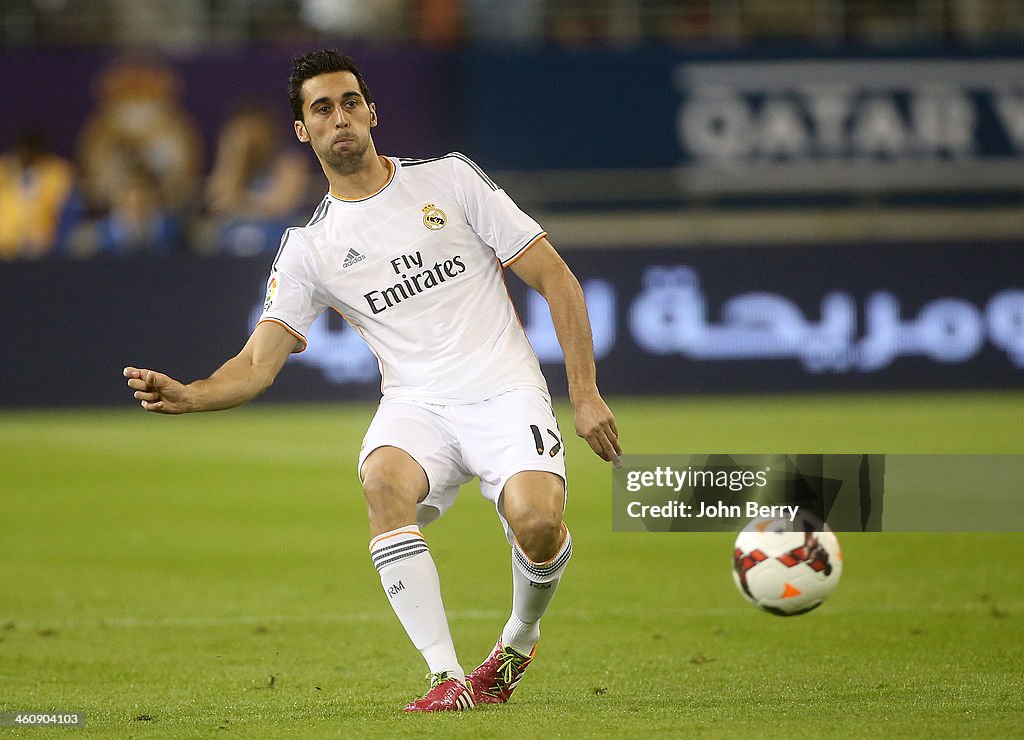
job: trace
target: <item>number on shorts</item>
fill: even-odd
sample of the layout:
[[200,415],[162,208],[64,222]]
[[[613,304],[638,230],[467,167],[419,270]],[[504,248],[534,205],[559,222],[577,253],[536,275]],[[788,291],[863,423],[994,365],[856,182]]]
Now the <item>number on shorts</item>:
[[[545,441],[538,425],[530,425],[536,449],[538,455],[543,455],[545,452]],[[554,440],[554,445],[546,453],[551,457],[555,457],[562,448],[562,442],[557,433],[548,428],[546,431]]]

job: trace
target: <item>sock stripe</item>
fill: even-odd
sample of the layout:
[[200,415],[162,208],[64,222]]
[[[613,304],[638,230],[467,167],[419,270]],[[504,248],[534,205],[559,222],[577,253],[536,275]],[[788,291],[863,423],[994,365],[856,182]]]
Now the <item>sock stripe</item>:
[[412,547],[428,548],[427,543],[422,538],[407,540],[374,549],[370,555],[375,558],[382,556],[389,556],[394,553]]
[[571,536],[566,529],[566,538],[561,550],[552,560],[542,564],[535,563],[528,558],[517,544],[513,547],[513,554],[519,567],[527,574],[541,580],[549,578],[563,568],[571,556],[572,550],[572,543]]
[[429,552],[429,549],[424,541],[403,543],[389,548],[390,552],[376,552],[372,554],[373,565],[379,571],[384,567],[388,565],[422,553]]
[[417,526],[412,528],[395,530],[378,535],[371,540],[369,548],[372,553],[378,547],[379,543],[387,539],[399,536],[416,537],[424,539]]
[[411,557],[424,553],[429,553],[429,549],[417,525],[412,525],[380,534],[373,538],[370,543],[370,554],[375,568],[379,571],[383,568]]

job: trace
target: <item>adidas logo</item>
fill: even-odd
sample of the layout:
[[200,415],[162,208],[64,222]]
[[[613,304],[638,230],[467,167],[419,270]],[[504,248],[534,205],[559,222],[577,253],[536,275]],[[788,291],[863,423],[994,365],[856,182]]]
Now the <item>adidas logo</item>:
[[344,261],[342,267],[346,268],[364,259],[366,257],[355,250],[350,248]]

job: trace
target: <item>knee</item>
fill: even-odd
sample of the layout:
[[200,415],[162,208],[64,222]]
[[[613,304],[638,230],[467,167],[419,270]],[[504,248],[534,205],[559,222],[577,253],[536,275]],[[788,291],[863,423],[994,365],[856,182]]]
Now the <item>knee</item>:
[[550,512],[532,511],[518,521],[518,526],[513,530],[520,547],[530,560],[536,563],[546,562],[555,557],[564,539],[563,526],[560,512],[554,515]]
[[364,497],[368,507],[373,510],[377,504],[388,501],[395,487],[392,482],[383,477],[369,473],[362,479],[362,486]]
[[362,482],[362,486],[365,500],[371,508],[380,506],[401,497],[401,487],[394,481],[386,477],[370,474]]
[[546,562],[556,555],[564,539],[562,519],[565,493],[564,483],[561,478],[551,473],[529,471],[515,475],[506,485],[503,494],[503,506],[505,517],[512,530],[520,547],[529,559],[536,563]]
[[416,503],[426,494],[427,487],[425,475],[416,464],[403,465],[404,460],[392,454],[389,460],[388,455],[374,452],[362,468],[362,486],[372,530],[376,534],[407,525],[415,522]]
[[375,535],[415,523],[416,497],[409,489],[388,478],[371,476],[363,480],[363,488],[367,511],[373,535]]

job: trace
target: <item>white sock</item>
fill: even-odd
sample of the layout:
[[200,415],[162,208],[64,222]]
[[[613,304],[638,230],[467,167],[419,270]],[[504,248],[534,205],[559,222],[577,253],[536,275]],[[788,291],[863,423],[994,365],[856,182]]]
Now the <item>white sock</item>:
[[442,601],[438,574],[426,543],[417,525],[410,525],[375,536],[370,542],[370,553],[392,607],[415,647],[420,651],[428,665],[431,673],[446,671],[461,681],[465,681],[465,674],[457,659]]
[[514,648],[525,656],[530,654],[540,637],[540,621],[554,596],[561,576],[572,554],[572,538],[563,522],[564,539],[558,551],[552,559],[544,563],[535,563],[524,553],[517,542],[512,545],[513,599],[512,613],[503,630],[501,639],[503,644]]

